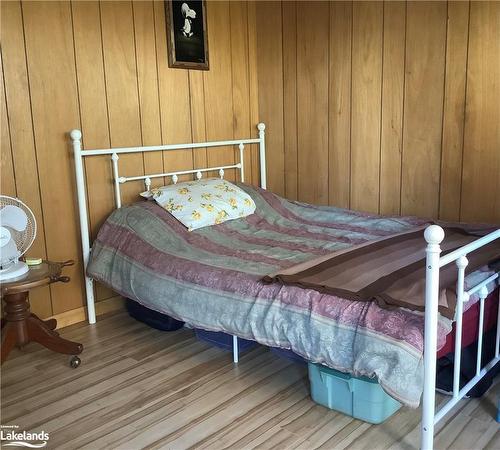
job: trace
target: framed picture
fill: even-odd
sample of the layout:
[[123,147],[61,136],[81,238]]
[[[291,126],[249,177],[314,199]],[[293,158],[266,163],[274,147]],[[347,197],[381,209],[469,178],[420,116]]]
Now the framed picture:
[[168,49],[169,67],[177,68],[209,70],[206,7],[206,1],[202,0],[166,0],[165,4],[167,24],[167,33]]

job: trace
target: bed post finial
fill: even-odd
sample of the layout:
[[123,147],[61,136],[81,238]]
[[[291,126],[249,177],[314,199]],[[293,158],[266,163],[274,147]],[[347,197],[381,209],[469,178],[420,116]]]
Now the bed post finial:
[[428,244],[434,245],[438,245],[441,243],[445,236],[443,228],[437,225],[429,225],[431,226],[427,227],[424,233],[425,240],[426,240]]
[[431,225],[424,231],[424,237],[427,242],[426,253],[426,278],[425,301],[424,358],[424,382],[421,431],[421,450],[432,450],[433,446],[434,432],[435,398],[436,366],[437,338],[438,313],[440,256],[441,251],[440,244],[444,238],[445,234],[443,229],[437,225]]
[[266,128],[265,124],[261,122],[257,126],[259,133],[259,149],[260,171],[260,187],[264,189],[268,188],[267,187],[266,170],[266,165],[265,142],[265,128]]
[[82,134],[80,130],[77,129],[73,129],[70,133],[70,135],[74,144],[75,141],[81,141]]

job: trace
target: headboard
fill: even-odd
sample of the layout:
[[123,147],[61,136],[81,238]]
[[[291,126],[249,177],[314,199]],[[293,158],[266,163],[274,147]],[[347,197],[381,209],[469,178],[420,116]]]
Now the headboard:
[[[177,183],[179,176],[193,174],[197,179],[201,179],[204,173],[211,172],[217,172],[222,179],[226,170],[234,169],[239,170],[241,182],[245,181],[244,153],[246,149],[245,145],[255,144],[259,145],[259,156],[260,186],[265,189],[266,185],[265,129],[265,123],[257,124],[258,132],[258,138],[237,139],[222,141],[151,146],[98,149],[82,149],[82,134],[80,130],[72,130],[70,134],[73,148],[81,235],[87,305],[88,311],[88,321],[92,324],[96,322],[93,281],[86,273],[90,255],[90,235],[87,204],[87,193],[84,169],[83,159],[87,157],[109,155],[112,163],[112,175],[116,208],[122,207],[121,185],[128,182],[142,180],[147,191],[151,188],[151,179],[170,177],[173,183]],[[190,149],[207,149],[227,146],[239,146],[239,161],[234,164],[212,167],[196,168],[178,171],[130,176],[120,176],[119,164],[120,154],[143,153],[158,151],[170,151]]]

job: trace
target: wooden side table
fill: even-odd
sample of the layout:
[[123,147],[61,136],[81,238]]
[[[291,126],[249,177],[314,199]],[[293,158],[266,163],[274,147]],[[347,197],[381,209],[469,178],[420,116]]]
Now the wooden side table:
[[12,349],[16,346],[20,348],[31,342],[36,342],[51,350],[59,353],[73,355],[69,365],[75,368],[79,366],[81,362],[77,355],[83,351],[83,345],[61,338],[55,330],[57,323],[55,319],[41,320],[34,314],[30,312],[30,305],[28,299],[29,291],[34,288],[48,285],[55,282],[68,282],[70,278],[62,275],[63,267],[73,265],[75,261],[57,262],[45,261],[38,265],[30,267],[28,273],[20,279],[2,283],[0,289],[0,296],[5,303],[4,314],[1,325],[1,363],[3,364]]

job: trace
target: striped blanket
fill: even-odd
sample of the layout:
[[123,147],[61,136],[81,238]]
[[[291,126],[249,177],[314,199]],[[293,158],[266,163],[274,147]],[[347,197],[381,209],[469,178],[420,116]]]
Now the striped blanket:
[[[422,234],[425,227],[418,227],[411,230],[334,252],[326,257],[321,257],[302,263],[276,274],[270,274],[262,279],[267,283],[277,282],[286,285],[293,285],[316,290],[356,301],[376,301],[380,306],[389,308],[399,306],[418,311],[425,311],[426,270],[425,263],[426,255],[425,248],[422,244]],[[458,272],[455,264],[449,264],[441,268],[439,276],[439,312],[446,317],[454,320],[457,300],[456,287]],[[490,243],[469,254],[467,268],[471,271],[500,262],[500,239]],[[455,227],[444,227],[446,239],[440,245],[443,255],[460,248],[478,239],[478,235],[463,228]],[[484,229],[482,236],[493,230],[489,227]]]
[[[257,206],[256,213],[250,216],[190,232],[167,212],[152,201],[143,201],[114,211],[103,225],[93,246],[88,272],[91,277],[150,308],[184,321],[192,326],[208,330],[222,331],[266,345],[290,349],[307,359],[345,372],[377,378],[384,389],[402,403],[412,407],[418,406],[423,384],[423,318],[421,314],[400,308],[391,310],[383,309],[373,302],[356,302],[298,287],[262,283],[262,277],[331,252],[406,230],[424,224],[422,220],[409,217],[383,217],[330,207],[323,207],[287,201],[267,191],[241,184],[242,188],[251,195]],[[451,326],[449,319],[441,318],[439,325],[438,346],[443,346]]]

